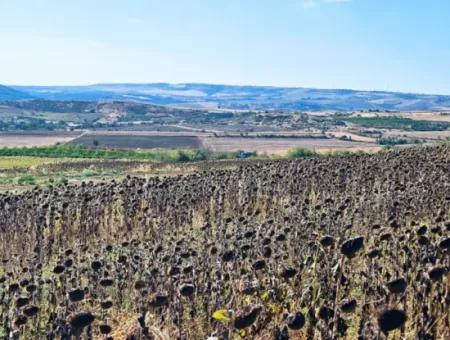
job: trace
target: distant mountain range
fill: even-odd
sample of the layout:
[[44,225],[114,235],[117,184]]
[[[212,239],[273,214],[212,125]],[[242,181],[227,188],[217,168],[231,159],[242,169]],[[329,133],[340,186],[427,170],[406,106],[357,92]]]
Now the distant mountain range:
[[85,86],[0,86],[0,100],[42,99],[53,100],[126,100],[161,105],[167,105],[194,108],[213,109],[217,108],[240,109],[294,111],[327,111],[388,110],[397,111],[450,110],[450,96],[417,94],[376,91],[364,91],[302,88],[218,85],[189,83],[183,84],[151,83],[149,84],[101,84]]
[[0,100],[15,100],[26,99],[30,97],[30,95],[24,92],[13,89],[13,88],[0,85]]

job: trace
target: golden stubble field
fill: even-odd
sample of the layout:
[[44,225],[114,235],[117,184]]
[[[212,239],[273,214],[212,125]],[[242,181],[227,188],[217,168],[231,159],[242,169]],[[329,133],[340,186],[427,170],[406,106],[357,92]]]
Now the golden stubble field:
[[379,148],[376,144],[372,143],[359,142],[355,141],[348,141],[332,138],[328,139],[310,138],[246,138],[236,137],[232,138],[224,137],[211,137],[209,138],[203,138],[203,145],[207,148],[217,151],[230,151],[243,150],[255,152],[259,154],[278,155],[285,155],[289,149],[296,147],[315,150],[319,152],[322,151],[337,151],[351,150],[355,151],[375,148]]
[[22,147],[43,146],[54,145],[58,143],[65,143],[69,142],[75,138],[78,137],[79,133],[71,134],[72,133],[56,132],[54,133],[35,133],[37,134],[29,133],[0,133],[0,147]]

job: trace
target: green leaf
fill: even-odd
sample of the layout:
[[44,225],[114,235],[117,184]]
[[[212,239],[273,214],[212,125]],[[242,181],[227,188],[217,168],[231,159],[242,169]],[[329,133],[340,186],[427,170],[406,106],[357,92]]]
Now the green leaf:
[[266,292],[263,292],[260,296],[262,300],[267,300],[269,297],[269,292],[265,291]]

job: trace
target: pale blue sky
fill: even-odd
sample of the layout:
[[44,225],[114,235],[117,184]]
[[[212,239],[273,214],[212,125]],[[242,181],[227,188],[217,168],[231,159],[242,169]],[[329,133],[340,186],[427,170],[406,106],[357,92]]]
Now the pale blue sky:
[[65,85],[113,82],[205,82],[212,83],[390,90],[427,93],[450,94],[450,0],[165,0],[0,0],[0,84],[34,84]]

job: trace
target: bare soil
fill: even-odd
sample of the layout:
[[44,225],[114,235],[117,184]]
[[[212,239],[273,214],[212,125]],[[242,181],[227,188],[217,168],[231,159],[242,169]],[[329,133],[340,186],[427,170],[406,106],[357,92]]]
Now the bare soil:
[[43,146],[47,146],[54,145],[58,143],[65,143],[69,142],[75,138],[79,136],[79,134],[63,133],[52,133],[35,133],[31,134],[23,133],[0,133],[0,147],[24,147]]

